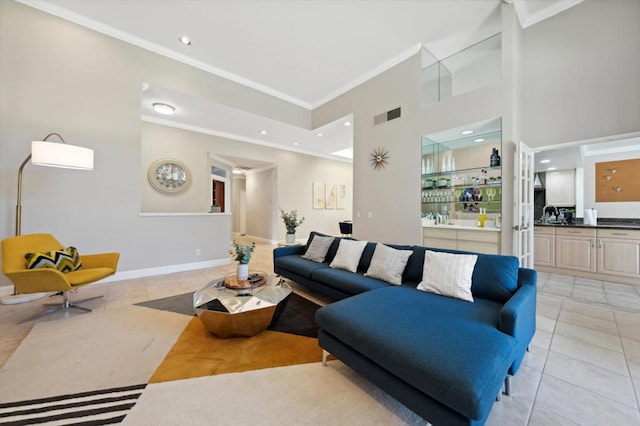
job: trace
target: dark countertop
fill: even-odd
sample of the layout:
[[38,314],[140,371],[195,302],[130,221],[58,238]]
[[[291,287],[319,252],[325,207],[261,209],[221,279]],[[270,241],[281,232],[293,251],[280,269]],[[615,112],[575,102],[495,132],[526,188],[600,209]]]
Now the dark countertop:
[[534,225],[539,226],[565,227],[607,229],[635,229],[640,230],[640,219],[598,219],[598,225],[586,225],[580,222],[577,222],[573,224],[553,223],[549,223],[535,222]]

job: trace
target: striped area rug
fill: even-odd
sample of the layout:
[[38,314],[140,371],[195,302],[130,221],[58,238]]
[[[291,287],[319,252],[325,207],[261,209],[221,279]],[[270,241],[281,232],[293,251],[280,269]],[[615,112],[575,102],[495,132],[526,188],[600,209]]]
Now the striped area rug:
[[147,385],[142,384],[101,390],[7,403],[0,403],[0,425],[32,425],[36,424],[57,425],[103,425],[121,422],[133,407]]

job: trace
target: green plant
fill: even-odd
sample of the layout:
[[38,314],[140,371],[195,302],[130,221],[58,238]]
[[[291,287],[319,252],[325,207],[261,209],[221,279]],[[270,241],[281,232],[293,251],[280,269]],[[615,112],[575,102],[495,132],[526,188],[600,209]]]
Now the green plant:
[[244,245],[233,241],[233,248],[229,252],[232,256],[234,260],[241,264],[248,264],[251,258],[252,253],[255,247],[255,242],[252,242],[251,245]]
[[295,234],[296,228],[304,222],[305,218],[298,219],[297,210],[293,210],[290,212],[286,212],[282,209],[280,209],[281,213],[281,217],[283,220],[288,234]]

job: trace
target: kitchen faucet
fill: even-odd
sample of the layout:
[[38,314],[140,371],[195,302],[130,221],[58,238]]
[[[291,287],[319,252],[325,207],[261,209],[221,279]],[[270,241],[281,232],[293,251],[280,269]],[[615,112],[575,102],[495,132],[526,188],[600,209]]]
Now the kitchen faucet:
[[546,217],[547,209],[552,207],[555,212],[554,216],[556,217],[559,215],[559,211],[557,207],[553,205],[549,204],[548,204],[544,206],[543,211],[543,219]]

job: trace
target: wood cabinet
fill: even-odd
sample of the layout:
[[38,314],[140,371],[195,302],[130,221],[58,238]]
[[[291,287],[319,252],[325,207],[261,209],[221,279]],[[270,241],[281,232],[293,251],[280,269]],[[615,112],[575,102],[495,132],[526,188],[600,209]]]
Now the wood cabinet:
[[545,185],[546,193],[546,204],[550,204],[557,207],[562,206],[576,206],[575,191],[575,170],[566,170],[560,171],[546,172],[546,181]]
[[555,267],[556,263],[555,240],[555,227],[547,226],[536,226],[534,232],[534,266],[540,266]]
[[501,233],[498,231],[475,230],[471,228],[467,229],[458,229],[431,227],[423,227],[423,245],[429,247],[447,249],[453,249],[490,254],[500,254],[501,240]]
[[597,273],[608,274],[640,279],[640,231],[628,230],[598,229],[597,234]]
[[596,230],[593,228],[556,228],[556,267],[566,269],[587,272],[596,272]]
[[534,236],[534,260],[536,269],[548,272],[554,272],[602,280],[633,284],[637,284],[640,279],[640,230],[595,228],[536,226]]

